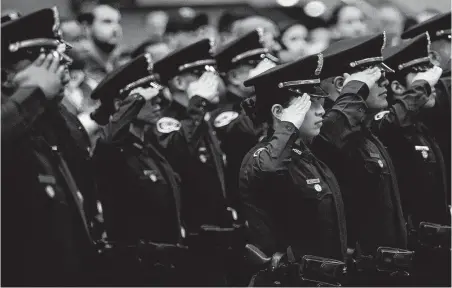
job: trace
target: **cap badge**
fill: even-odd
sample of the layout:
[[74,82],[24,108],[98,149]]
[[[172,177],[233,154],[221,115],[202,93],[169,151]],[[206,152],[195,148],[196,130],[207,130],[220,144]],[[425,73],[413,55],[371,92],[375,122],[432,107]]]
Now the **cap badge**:
[[152,57],[150,53],[147,53],[144,55],[148,65],[147,68],[148,72],[151,73],[153,69],[153,64]]
[[383,31],[383,43],[381,49],[381,53],[383,53],[383,51],[386,46],[387,39],[386,37],[386,33],[387,32]]
[[323,55],[324,54],[320,53],[318,55],[318,62],[317,67],[315,71],[315,75],[319,75],[321,72],[323,67],[324,57],[323,59]]
[[181,126],[181,123],[177,120],[173,118],[169,117],[162,117],[156,124],[158,132],[167,134],[171,132],[180,130]]

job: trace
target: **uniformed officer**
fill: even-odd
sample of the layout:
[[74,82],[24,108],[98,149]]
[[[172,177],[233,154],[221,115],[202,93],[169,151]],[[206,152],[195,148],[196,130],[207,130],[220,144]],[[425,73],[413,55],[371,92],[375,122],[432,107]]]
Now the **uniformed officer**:
[[[14,85],[2,85],[2,98],[7,97],[16,104],[21,113],[38,115],[22,122],[29,128],[22,130],[20,141],[2,148],[3,155],[2,188],[4,221],[2,227],[4,248],[2,255],[3,264],[2,271],[4,285],[34,286],[39,285],[78,285],[94,283],[93,273],[96,267],[96,252],[93,245],[93,222],[96,214],[95,190],[89,181],[91,176],[84,174],[89,172],[84,156],[87,151],[79,145],[83,145],[83,127],[66,113],[58,104],[62,97],[61,89],[67,81],[65,67],[71,60],[63,53],[68,46],[60,39],[58,10],[53,9],[44,9],[5,23],[1,26],[2,36],[2,68],[5,72],[6,79],[14,79],[14,76],[32,77],[33,73],[24,72],[28,69],[42,68],[47,76],[39,81],[28,81],[29,88],[16,90]],[[14,99],[19,93],[21,102]],[[35,114],[29,111],[37,109]],[[41,83],[48,81],[53,83]]]
[[336,42],[324,51],[325,57],[325,67],[320,77],[326,82],[339,76],[343,78],[334,80],[341,94],[324,116],[324,124],[314,146],[316,152],[331,168],[338,179],[344,196],[347,218],[349,247],[355,248],[357,241],[361,252],[368,256],[374,256],[379,245],[405,249],[407,242],[407,233],[401,205],[396,175],[389,153],[377,136],[379,132],[393,125],[405,126],[411,124],[411,119],[428,100],[432,87],[436,82],[435,77],[437,70],[430,71],[427,75],[416,75],[412,87],[397,98],[388,109],[387,90],[388,81],[384,75],[392,70],[383,63],[382,51],[385,45],[385,33]]
[[245,82],[245,85],[253,85],[256,90],[256,106],[258,119],[269,122],[270,130],[267,138],[250,150],[244,158],[240,173],[240,193],[243,206],[241,210],[249,225],[247,240],[269,255],[276,252],[284,253],[290,250],[296,261],[306,254],[344,260],[346,253],[346,231],[344,209],[339,186],[331,170],[312,153],[310,148],[312,139],[320,132],[324,111],[322,105],[326,94],[319,87],[320,81],[319,77],[323,63],[323,54],[316,54],[274,68]]
[[[159,94],[161,87],[152,71],[152,63],[149,54],[143,54],[107,76],[93,92],[92,98],[97,99],[102,98],[103,103],[126,97],[106,128],[106,136],[98,141],[93,157],[96,167],[96,177],[100,192],[103,205],[105,222],[109,242],[114,242],[118,245],[137,245],[139,241],[163,243],[176,245],[182,243],[181,238],[185,236],[180,217],[180,179],[156,146],[155,134],[148,132],[160,117],[163,108]],[[123,274],[123,285],[168,285],[175,282],[167,282],[177,278],[175,274],[171,274],[172,279],[164,279],[162,275],[156,275],[146,284],[145,280],[151,273],[140,274],[136,266],[138,262],[132,261],[132,263],[127,263],[119,273]],[[150,273],[153,267],[148,267]]]
[[219,78],[214,72],[215,60],[210,53],[211,45],[207,38],[172,53],[154,64],[154,71],[159,74],[162,83],[168,86],[172,94],[173,100],[163,117],[156,123],[156,132],[165,154],[172,165],[182,178],[182,191],[184,207],[188,228],[193,231],[199,228],[203,224],[209,224],[222,226],[230,224],[231,215],[225,215],[226,205],[226,188],[225,184],[223,154],[216,133],[209,120],[211,116],[209,112],[213,104],[219,101],[217,89]]
[[[435,90],[436,98],[434,107],[423,112],[422,118],[424,122],[429,128],[436,139],[446,160],[446,175],[451,175],[451,168],[449,159],[451,158],[451,136],[450,131],[452,131],[450,119],[451,119],[451,55],[451,12],[447,12],[431,18],[413,27],[402,34],[402,39],[412,38],[425,32],[429,32],[431,43],[431,48],[430,53],[433,61],[443,69],[443,73],[440,80],[435,86]],[[448,191],[452,190],[450,178],[447,182]],[[447,194],[449,206],[451,203],[450,193]]]
[[[450,215],[448,210],[446,196],[449,192],[447,188],[447,177],[443,155],[436,140],[420,118],[413,118],[411,125],[387,130],[381,137],[384,144],[388,147],[397,175],[403,210],[407,221],[412,228],[417,230],[421,221],[431,222],[441,224],[450,224]],[[388,48],[383,51],[384,61],[388,66],[393,68],[396,72],[386,75],[390,82],[388,92],[388,102],[391,102],[410,88],[412,79],[417,73],[426,71],[433,66],[429,57],[430,41],[428,31],[398,46]],[[428,100],[421,109],[431,109],[435,104],[435,95],[428,95]]]
[[267,51],[269,50],[262,45],[262,29],[257,29],[231,42],[222,48],[215,54],[218,70],[225,81],[227,89],[226,99],[224,103],[220,103],[218,108],[212,111],[211,121],[221,143],[221,147],[226,156],[227,161],[226,170],[226,186],[229,192],[233,208],[237,208],[236,201],[237,200],[238,178],[241,163],[244,156],[259,140],[263,135],[265,131],[265,125],[256,126],[250,118],[244,111],[241,104],[244,99],[251,97],[254,93],[253,87],[244,87],[244,81],[275,66],[276,58]]

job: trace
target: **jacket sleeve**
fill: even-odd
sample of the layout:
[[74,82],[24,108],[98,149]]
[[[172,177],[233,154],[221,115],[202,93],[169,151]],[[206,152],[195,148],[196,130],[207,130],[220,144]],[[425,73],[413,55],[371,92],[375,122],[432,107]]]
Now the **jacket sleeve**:
[[336,101],[331,109],[325,114],[324,119],[323,126],[320,133],[319,138],[329,143],[337,149],[344,147],[354,134],[361,132],[363,122],[366,115],[367,106],[365,102],[369,94],[369,89],[365,83],[358,81],[352,81],[343,87],[341,94]]
[[277,203],[278,195],[274,194],[281,191],[272,191],[272,187],[283,187],[284,183],[277,182],[283,174],[285,169],[285,163],[290,157],[291,148],[297,137],[297,128],[292,124],[284,121],[281,126],[275,132],[267,145],[261,148],[257,148],[243,167],[240,174],[240,185],[241,211],[244,217],[248,222],[247,237],[249,242],[255,245],[264,252],[270,255],[282,249],[284,245],[280,241],[285,237],[278,232],[283,230],[284,223],[279,223]]
[[47,101],[44,94],[40,88],[36,87],[21,87],[10,98],[9,96],[3,104],[2,102],[1,116],[2,144],[11,144],[27,132],[33,122],[45,109]]
[[402,96],[395,96],[393,105],[386,110],[376,114],[372,122],[372,131],[380,136],[385,133],[386,129],[393,128],[406,127],[412,125],[414,121],[420,113],[422,108],[427,102],[432,90],[427,81],[419,80],[414,82],[411,88],[406,91]]
[[188,112],[189,118],[181,120],[177,125],[181,125],[168,132],[159,129],[159,122],[157,125],[156,134],[160,145],[165,151],[169,158],[173,158],[177,162],[181,162],[181,159],[194,154],[203,134],[208,132],[209,129],[207,124],[204,120],[208,103],[205,99],[199,96],[194,96],[189,101]]
[[104,138],[107,141],[113,141],[119,137],[122,133],[127,132],[130,124],[132,120],[136,118],[140,111],[143,107],[146,101],[143,97],[137,94],[134,94],[127,97],[121,104],[118,111],[115,113],[110,121],[104,128]]

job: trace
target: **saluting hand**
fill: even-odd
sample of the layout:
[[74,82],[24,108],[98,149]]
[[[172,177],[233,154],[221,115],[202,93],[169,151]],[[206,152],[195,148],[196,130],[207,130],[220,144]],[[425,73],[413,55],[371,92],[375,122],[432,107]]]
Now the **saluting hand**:
[[47,57],[42,53],[35,61],[26,68],[15,75],[13,82],[19,87],[38,87],[42,90],[46,97],[46,98],[50,100],[61,94],[64,88],[62,81],[63,75],[65,69],[64,65],[60,65],[59,58],[55,57],[51,54],[48,54]]
[[187,93],[190,100],[195,94],[211,102],[217,102],[219,95],[218,89],[219,85],[219,77],[213,72],[208,71],[203,73],[201,77],[198,80],[191,83],[190,84],[187,90]]
[[143,97],[146,101],[148,101],[152,99],[158,95],[160,91],[159,89],[152,87],[145,88],[141,87],[139,87],[134,89],[128,94],[130,95],[134,94],[138,94]]
[[369,68],[365,70],[357,72],[352,74],[344,73],[344,76],[345,80],[343,86],[344,86],[348,83],[355,80],[358,81],[365,83],[368,87],[370,89],[374,86],[381,77],[381,72],[380,68],[376,67],[372,68]]
[[311,103],[309,94],[304,93],[303,96],[297,98],[293,100],[289,107],[283,109],[282,114],[280,120],[285,121],[292,123],[299,129],[304,121],[306,114],[309,110]]
[[440,67],[436,66],[433,67],[424,72],[420,72],[416,74],[413,78],[412,83],[413,83],[418,80],[423,80],[428,82],[432,88],[436,85],[439,80],[441,76],[443,71]]
[[250,70],[249,74],[249,78],[255,77],[256,76],[276,66],[277,65],[273,62],[267,59],[265,59],[259,63],[255,68]]

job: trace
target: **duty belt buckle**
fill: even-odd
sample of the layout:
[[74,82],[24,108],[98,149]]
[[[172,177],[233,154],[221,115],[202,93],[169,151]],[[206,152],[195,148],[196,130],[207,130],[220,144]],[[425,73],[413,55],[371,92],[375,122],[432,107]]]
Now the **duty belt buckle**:
[[451,228],[450,226],[432,223],[426,222],[421,222],[419,228],[419,235],[418,233],[419,244],[422,246],[431,248],[435,249],[446,248],[450,248],[451,236]]
[[410,274],[407,272],[411,271],[414,255],[415,253],[412,251],[402,249],[387,247],[380,247],[377,249],[376,264],[377,271],[384,272],[396,273],[401,272],[407,276]]
[[305,255],[302,259],[300,270],[303,280],[315,283],[319,287],[334,287],[341,286],[342,280],[343,280],[347,270],[344,262],[332,259],[321,257],[309,255]]

